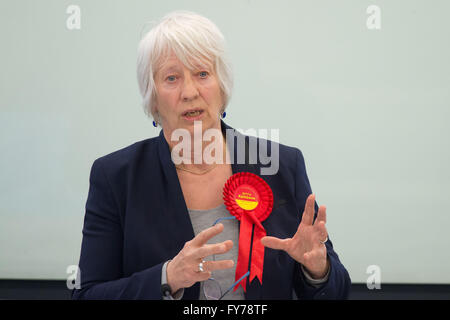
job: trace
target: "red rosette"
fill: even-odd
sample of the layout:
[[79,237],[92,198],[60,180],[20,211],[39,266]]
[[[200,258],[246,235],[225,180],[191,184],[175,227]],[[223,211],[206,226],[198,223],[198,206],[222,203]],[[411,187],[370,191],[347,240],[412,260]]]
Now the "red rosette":
[[[262,284],[264,254],[264,247],[260,241],[262,237],[266,236],[266,232],[261,222],[267,219],[272,210],[273,204],[273,194],[271,189],[267,183],[259,176],[248,172],[241,172],[233,175],[228,179],[224,186],[223,193],[223,199],[228,211],[240,221],[239,250],[235,276],[236,281],[242,277],[248,270],[250,251],[252,252],[252,260],[250,266],[250,283],[256,276]],[[241,285],[246,292],[246,279],[244,278],[235,286],[234,291]],[[253,226],[254,228],[253,242],[251,241]]]

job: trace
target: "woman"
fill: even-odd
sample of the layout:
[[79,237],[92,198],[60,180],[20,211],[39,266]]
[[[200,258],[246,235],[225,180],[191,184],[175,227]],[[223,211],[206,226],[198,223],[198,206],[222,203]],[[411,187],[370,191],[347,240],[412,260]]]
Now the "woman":
[[[262,163],[236,162],[240,152],[236,144],[226,138],[225,130],[234,130],[221,120],[231,96],[232,82],[231,70],[224,56],[224,37],[211,21],[194,13],[178,11],[167,15],[141,40],[138,53],[138,80],[145,110],[154,120],[153,125],[162,127],[159,136],[136,143],[128,147],[97,159],[92,166],[83,232],[83,237],[79,267],[81,288],[73,291],[73,299],[201,299],[220,298],[234,281],[238,250],[239,224],[238,220],[224,220],[214,225],[214,221],[229,216],[222,198],[223,187],[228,178],[239,171],[258,174]],[[276,174],[262,177],[272,189],[274,202],[270,216],[262,223],[268,235],[260,240],[265,247],[263,280],[250,282],[247,276],[246,292],[241,286],[226,293],[223,299],[290,299],[294,296],[304,299],[343,299],[348,296],[350,281],[349,275],[334,251],[325,226],[326,208],[317,206],[309,184],[301,151],[279,144],[279,169]],[[180,133],[188,133],[190,145],[199,147],[175,152],[180,141],[175,138]],[[202,151],[214,144],[217,148],[214,152],[216,161],[212,163],[202,158]],[[203,139],[203,132],[215,130],[223,134],[211,140]],[[222,292],[216,297],[209,292],[211,280]],[[234,159],[227,158],[229,148],[233,148]],[[241,139],[240,134],[234,131],[234,139]]]

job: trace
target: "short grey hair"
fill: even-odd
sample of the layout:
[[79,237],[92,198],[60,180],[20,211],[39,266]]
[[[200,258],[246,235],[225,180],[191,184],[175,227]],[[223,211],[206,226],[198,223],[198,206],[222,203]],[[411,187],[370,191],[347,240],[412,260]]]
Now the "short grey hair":
[[196,64],[202,65],[206,63],[213,67],[218,79],[222,93],[223,101],[222,111],[224,111],[230,101],[233,87],[233,78],[231,65],[226,56],[225,47],[225,38],[216,25],[208,19],[194,12],[179,10],[165,15],[141,40],[138,47],[137,62],[137,76],[140,92],[142,96],[144,112],[155,119],[155,113],[156,91],[154,79],[155,74],[168,58],[170,53],[174,52],[178,59],[188,68],[193,71]]

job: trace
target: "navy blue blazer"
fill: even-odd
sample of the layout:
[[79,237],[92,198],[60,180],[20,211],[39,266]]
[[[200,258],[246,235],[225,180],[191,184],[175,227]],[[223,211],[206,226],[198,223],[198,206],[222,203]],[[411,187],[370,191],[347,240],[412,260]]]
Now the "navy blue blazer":
[[[95,160],[90,173],[90,184],[85,213],[79,268],[81,288],[72,290],[72,299],[163,299],[160,291],[162,266],[167,261],[177,255],[187,241],[194,237],[194,233],[175,167],[171,159],[170,150],[161,130],[159,136],[138,142]],[[265,249],[263,285],[256,279],[247,285],[246,299],[292,299],[293,289],[299,299],[347,299],[351,283],[349,274],[340,261],[330,239],[326,245],[331,268],[328,280],[319,288],[308,285],[298,263],[282,250]],[[260,176],[271,186],[274,197],[274,205],[271,215],[262,223],[268,235],[284,238],[293,236],[300,222],[307,196],[312,193],[302,154],[299,149],[279,144],[279,169],[277,174]],[[237,163],[237,140],[235,140],[232,173],[247,171],[260,175],[260,168],[264,167],[258,160],[255,165],[246,155],[244,164]],[[198,283],[184,290],[183,299],[198,299],[200,287]],[[222,131],[233,129],[221,121]],[[249,137],[245,137],[248,151]],[[270,143],[266,142],[268,147],[270,152]],[[316,202],[316,215],[318,207]]]

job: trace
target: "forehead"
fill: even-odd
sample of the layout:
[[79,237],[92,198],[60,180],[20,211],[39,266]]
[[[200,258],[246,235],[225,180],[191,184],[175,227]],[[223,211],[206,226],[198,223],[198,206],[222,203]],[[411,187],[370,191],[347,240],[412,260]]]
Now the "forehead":
[[[172,55],[164,61],[161,65],[159,69],[161,72],[165,72],[173,70],[178,70],[182,69],[185,65],[174,55]],[[196,69],[208,68],[210,67],[209,63],[201,62],[191,62],[191,63]]]

